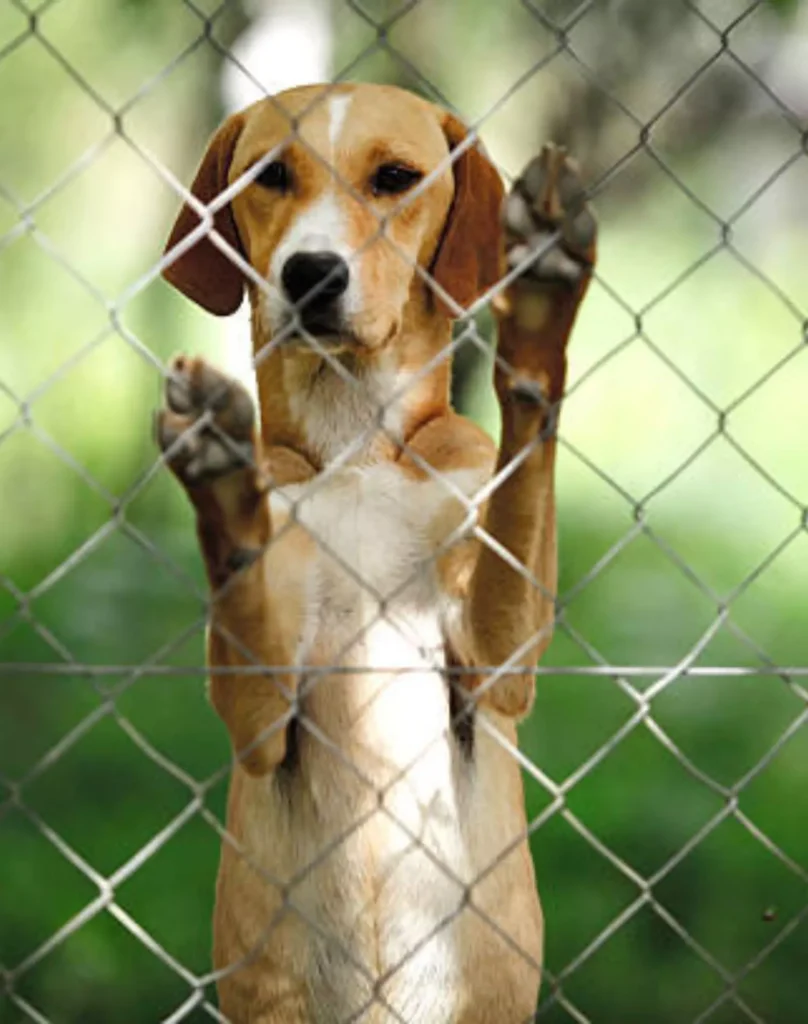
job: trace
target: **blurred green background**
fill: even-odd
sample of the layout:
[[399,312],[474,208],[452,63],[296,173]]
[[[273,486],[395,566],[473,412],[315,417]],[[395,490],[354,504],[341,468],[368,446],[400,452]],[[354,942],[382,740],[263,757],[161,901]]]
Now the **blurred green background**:
[[[207,972],[218,836],[193,806],[193,780],[208,780],[228,762],[226,737],[203,695],[204,588],[189,508],[166,472],[155,472],[150,417],[159,395],[161,364],[178,349],[206,354],[238,373],[249,368],[245,324],[210,320],[156,279],[153,269],[178,200],[161,167],[186,183],[224,109],[303,76],[398,82],[451,104],[480,131],[507,179],[547,137],[569,143],[595,189],[601,232],[599,269],[574,336],[559,475],[562,616],[521,745],[541,774],[524,773],[531,821],[553,802],[540,777],[565,790],[563,809],[543,818],[531,837],[547,920],[547,969],[562,977],[561,996],[546,983],[539,1020],[796,1023],[808,1020],[808,743],[805,676],[777,669],[808,667],[808,401],[806,258],[808,254],[808,13],[801,3],[722,0],[371,2],[184,3],[179,0],[64,0],[36,5],[1,0],[0,22],[0,968],[26,967],[0,995],[0,1024],[34,1021],[143,1024],[170,1020],[192,991],[132,930],[195,973]],[[457,402],[495,432],[488,360],[467,344],[457,360]],[[203,790],[207,814],[223,816],[224,781]],[[115,909],[98,909],[99,883],[114,875]],[[651,717],[628,728],[649,689]],[[231,47],[259,83],[225,56]],[[147,844],[165,829],[170,839],[152,851]],[[695,669],[660,682],[672,666]],[[182,1020],[212,1019],[199,1007]]]

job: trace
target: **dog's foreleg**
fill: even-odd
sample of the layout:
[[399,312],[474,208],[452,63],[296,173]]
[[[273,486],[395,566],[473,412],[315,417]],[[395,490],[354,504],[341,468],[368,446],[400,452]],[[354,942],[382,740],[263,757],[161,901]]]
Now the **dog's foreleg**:
[[498,485],[489,502],[483,524],[485,532],[469,589],[466,620],[477,665],[508,666],[517,671],[499,674],[487,687],[484,674],[476,680],[481,698],[508,715],[522,715],[530,709],[534,688],[533,669],[551,640],[555,614],[557,567],[554,479],[558,409],[565,388],[566,346],[594,264],[596,227],[574,167],[561,150],[548,145],[527,168],[505,201],[504,222],[508,271],[523,270],[493,304],[500,324],[495,384],[502,415],[502,435],[496,471]]
[[288,640],[266,579],[264,561],[272,534],[266,481],[259,467],[261,458],[252,399],[242,386],[199,359],[176,358],[166,382],[166,404],[157,416],[157,437],[169,466],[183,485],[195,509],[200,544],[211,589],[208,659],[211,668],[210,691],[212,703],[227,727],[238,759],[251,774],[266,774],[283,759],[286,749],[287,721],[295,687]]

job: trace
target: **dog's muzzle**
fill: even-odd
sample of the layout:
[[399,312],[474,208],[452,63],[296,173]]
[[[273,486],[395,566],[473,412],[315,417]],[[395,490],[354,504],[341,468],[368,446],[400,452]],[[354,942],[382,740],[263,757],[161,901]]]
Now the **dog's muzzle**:
[[348,265],[342,257],[332,251],[295,253],[286,260],[281,273],[281,280],[285,296],[294,305],[303,330],[316,336],[343,334],[345,328],[342,312],[342,297],[347,290],[350,282],[350,271]]

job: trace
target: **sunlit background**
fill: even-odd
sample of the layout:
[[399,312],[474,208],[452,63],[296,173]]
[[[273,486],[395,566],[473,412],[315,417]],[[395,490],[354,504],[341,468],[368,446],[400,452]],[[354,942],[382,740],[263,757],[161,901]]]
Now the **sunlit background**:
[[[545,984],[539,1021],[798,1024],[805,1020],[808,949],[808,632],[808,279],[808,9],[786,0],[419,0],[279,0],[265,3],[164,0],[0,0],[0,970],[15,972],[0,997],[0,1024],[36,1021],[94,1024],[211,1020],[202,1006],[172,1017],[193,992],[179,965],[199,976],[209,971],[210,923],[219,838],[191,803],[194,787],[228,763],[226,735],[203,697],[204,586],[189,507],[165,471],[156,472],[151,422],[166,359],[179,349],[204,354],[241,375],[250,374],[245,321],[210,319],[163,284],[154,268],[179,199],[171,181],[188,183],[210,133],[225,114],[269,90],[319,79],[393,81],[442,102],[476,125],[507,181],[548,137],[570,145],[591,185],[601,226],[600,263],[573,339],[558,484],[561,549],[560,620],[521,745],[548,784],[525,771],[531,839],[547,921],[547,967],[561,987]],[[468,344],[457,359],[456,395],[463,408],[496,433],[488,358]],[[222,817],[224,782],[204,790],[204,807]]]

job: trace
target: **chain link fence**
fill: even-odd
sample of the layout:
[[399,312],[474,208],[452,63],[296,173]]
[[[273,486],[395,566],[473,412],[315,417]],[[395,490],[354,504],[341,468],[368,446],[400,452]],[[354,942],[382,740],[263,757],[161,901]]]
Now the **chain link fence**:
[[[570,350],[571,370],[560,429],[561,578],[552,649],[537,671],[538,702],[518,753],[527,792],[529,836],[547,919],[547,959],[537,1020],[786,1021],[801,1020],[808,903],[804,786],[808,705],[804,583],[808,497],[803,438],[808,313],[804,289],[807,121],[783,68],[798,77],[808,26],[799,5],[672,0],[660,5],[524,1],[485,13],[496,96],[477,91],[471,117],[461,101],[467,78],[436,84],[426,35],[446,33],[452,5],[425,0],[383,5],[346,0],[328,11],[346,58],[332,80],[379,76],[409,85],[459,113],[481,136],[514,134],[513,103],[541,82],[542,100],[529,134],[567,140],[585,168],[590,198],[601,215],[601,260]],[[118,37],[82,2],[11,0],[0,26],[0,74],[25,57],[33,80],[45,60],[83,111],[59,129],[68,143],[43,157],[41,130],[55,130],[46,95],[6,96],[8,126],[29,157],[0,166],[0,264],[7,354],[0,363],[5,533],[0,632],[2,731],[0,842],[7,879],[0,903],[0,1021],[221,1020],[206,954],[216,849],[225,840],[222,791],[231,767],[224,740],[200,698],[208,602],[188,514],[149,442],[146,415],[181,331],[209,351],[211,328],[165,294],[156,253],[193,161],[171,138],[177,111],[194,111],[196,90],[227,68],[261,90],[235,42],[259,13],[226,3],[123,4]],[[453,343],[459,402],[490,425],[491,401],[480,384],[493,360],[484,322],[464,321]],[[70,191],[96,169],[136,188],[111,200],[129,219],[110,218],[85,188],[78,208]],[[150,255],[136,272],[124,261],[108,276],[110,234]],[[528,154],[491,147],[508,182]],[[151,210],[138,210],[138,174],[163,191]],[[176,87],[177,107],[165,102],[162,87],[197,60],[201,65]],[[48,328],[72,337],[57,345],[38,332],[40,306]],[[166,147],[155,146],[140,117],[162,126]],[[136,60],[123,42],[128,31],[144,34]],[[204,136],[206,116],[197,110],[192,135]],[[110,54],[104,73],[94,63],[99,46]],[[496,26],[511,24],[511,51]]]

